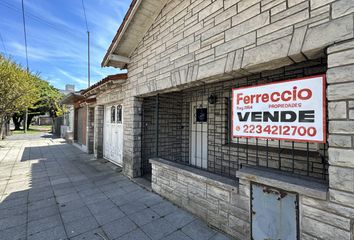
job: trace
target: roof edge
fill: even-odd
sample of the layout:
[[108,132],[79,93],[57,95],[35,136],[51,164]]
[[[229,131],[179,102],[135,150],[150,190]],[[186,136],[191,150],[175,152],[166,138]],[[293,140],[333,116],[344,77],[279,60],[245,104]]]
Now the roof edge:
[[125,31],[129,24],[131,19],[134,15],[138,6],[140,5],[141,1],[142,0],[132,0],[132,2],[124,18],[122,23],[118,29],[106,53],[101,63],[101,67],[105,67],[108,66],[109,59],[109,55],[113,52],[113,50],[118,43],[122,35]]
[[127,73],[118,73],[120,74],[110,75],[109,75],[93,85],[88,88],[84,90],[83,90],[81,94],[84,95],[92,90],[109,82],[112,81],[127,80],[128,76]]

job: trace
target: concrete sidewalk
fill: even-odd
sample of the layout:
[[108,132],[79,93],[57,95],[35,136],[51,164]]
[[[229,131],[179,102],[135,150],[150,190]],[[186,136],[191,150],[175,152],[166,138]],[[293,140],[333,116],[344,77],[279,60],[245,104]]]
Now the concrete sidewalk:
[[142,188],[121,174],[116,172],[106,164],[90,160],[91,156],[84,153],[60,139],[53,139],[48,136],[28,139],[16,136],[16,140],[8,140],[0,142],[0,240],[15,240],[22,239],[34,240],[79,239],[96,240],[130,239],[134,240],[155,239],[176,239],[180,240],[189,239],[201,240],[208,239],[229,239],[228,237],[209,228],[206,224],[190,214],[158,196]]

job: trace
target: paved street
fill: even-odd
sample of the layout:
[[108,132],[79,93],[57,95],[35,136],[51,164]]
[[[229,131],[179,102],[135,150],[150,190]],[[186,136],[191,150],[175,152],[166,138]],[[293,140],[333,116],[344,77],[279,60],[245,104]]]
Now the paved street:
[[0,142],[0,240],[13,240],[24,239],[33,240],[78,239],[97,240],[130,239],[134,240],[155,239],[176,239],[180,240],[189,239],[229,239],[223,235],[211,229],[207,225],[185,211],[175,206],[157,195],[142,188],[111,168],[107,164],[90,160],[91,156],[83,153],[71,145],[67,144],[61,139],[52,139],[49,135],[39,135],[35,137],[25,138],[18,137]]

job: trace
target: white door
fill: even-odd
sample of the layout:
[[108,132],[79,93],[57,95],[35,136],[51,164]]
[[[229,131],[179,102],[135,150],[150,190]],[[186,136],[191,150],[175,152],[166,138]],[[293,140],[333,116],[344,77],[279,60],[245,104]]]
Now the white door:
[[122,117],[123,112],[122,105],[111,105],[105,107],[104,131],[104,157],[115,164],[122,165],[123,161],[123,115]]
[[195,102],[191,103],[190,126],[191,126],[190,131],[190,164],[198,167],[206,169],[207,168],[208,148],[208,113],[207,102]]

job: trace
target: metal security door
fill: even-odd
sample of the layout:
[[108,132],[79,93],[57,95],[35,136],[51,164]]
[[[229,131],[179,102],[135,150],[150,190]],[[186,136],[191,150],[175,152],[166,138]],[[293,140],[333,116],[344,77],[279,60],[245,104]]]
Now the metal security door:
[[123,159],[123,127],[122,114],[123,110],[121,105],[115,106],[106,106],[105,109],[104,133],[104,157],[115,164],[122,165]]
[[272,240],[294,240],[298,239],[298,199],[297,194],[290,193],[275,189],[265,186],[256,184],[252,184],[252,239],[257,240],[265,240],[263,239]]
[[208,110],[207,106],[208,106],[207,102],[195,102],[191,103],[190,126],[191,126],[190,131],[190,164],[202,168],[207,169],[208,147]]

